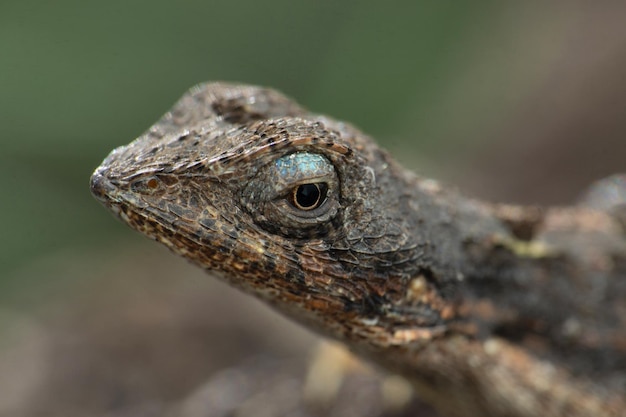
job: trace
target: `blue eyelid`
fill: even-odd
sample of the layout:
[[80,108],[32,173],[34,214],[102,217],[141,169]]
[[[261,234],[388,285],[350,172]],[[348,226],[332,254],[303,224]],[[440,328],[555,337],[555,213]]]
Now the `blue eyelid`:
[[300,152],[284,156],[276,160],[275,165],[278,174],[283,180],[294,179],[301,179],[321,177],[331,174],[333,170],[333,166],[324,156],[314,153]]

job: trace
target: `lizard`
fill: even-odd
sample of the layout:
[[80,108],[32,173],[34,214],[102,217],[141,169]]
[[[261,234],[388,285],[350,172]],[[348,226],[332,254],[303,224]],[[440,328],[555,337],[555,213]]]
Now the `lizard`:
[[193,87],[150,129],[128,145],[114,149],[90,177],[91,193],[126,224],[237,288],[259,298],[288,317],[329,338],[338,340],[358,355],[408,379],[421,397],[446,415],[503,417],[558,416],[618,417],[626,415],[626,176],[620,174],[600,182],[580,204],[563,207],[541,207],[491,203],[467,197],[452,187],[407,171],[356,126],[311,112],[279,92],[269,88],[225,83],[206,83]]

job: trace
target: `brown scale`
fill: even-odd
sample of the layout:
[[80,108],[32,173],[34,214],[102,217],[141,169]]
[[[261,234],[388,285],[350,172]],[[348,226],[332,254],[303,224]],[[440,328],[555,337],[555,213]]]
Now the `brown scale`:
[[[615,417],[626,415],[626,249],[623,176],[597,185],[610,191],[595,190],[586,207],[546,208],[493,205],[466,198],[450,188],[406,171],[364,134],[348,124],[308,112],[278,92],[264,88],[223,84],[205,84],[192,88],[149,132],[109,155],[91,178],[92,194],[129,225],[233,285],[260,298],[285,314],[322,334],[345,343],[357,353],[408,378],[423,398],[448,415],[527,417],[534,416]],[[270,169],[278,158],[296,152],[319,153],[332,164],[337,180],[328,182],[328,196],[314,196],[311,206],[293,203],[299,187],[308,183],[271,180]]]

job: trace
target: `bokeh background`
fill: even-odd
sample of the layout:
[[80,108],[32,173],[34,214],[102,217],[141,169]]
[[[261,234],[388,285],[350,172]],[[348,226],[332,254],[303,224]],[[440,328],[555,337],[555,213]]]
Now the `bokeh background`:
[[[3,0],[0,4],[0,232],[0,415],[184,415],[179,406],[206,384],[205,398],[236,398],[225,406],[216,399],[191,416],[225,415],[237,408],[239,415],[263,415],[315,415],[301,408],[299,383],[285,385],[276,369],[285,369],[285,379],[307,385],[305,359],[314,337],[190,267],[116,221],[89,196],[88,181],[91,172],[113,148],[128,143],[151,125],[192,85],[207,80],[225,80],[272,86],[292,96],[308,108],[352,122],[377,139],[406,165],[422,174],[444,179],[479,197],[520,203],[563,204],[572,202],[588,183],[626,168],[626,6],[618,2],[479,2],[467,3],[392,1],[168,1],[154,0],[92,2],[73,0],[50,2]],[[332,396],[321,415],[380,415],[406,412],[389,406],[389,397],[368,394],[367,411],[354,409],[355,397],[367,391],[358,380],[346,405]],[[277,362],[263,366],[258,354]],[[268,373],[279,381],[255,385],[253,381],[269,381]],[[250,398],[276,399],[255,404]],[[223,373],[237,368],[236,378]],[[269,386],[290,386],[267,392]]]

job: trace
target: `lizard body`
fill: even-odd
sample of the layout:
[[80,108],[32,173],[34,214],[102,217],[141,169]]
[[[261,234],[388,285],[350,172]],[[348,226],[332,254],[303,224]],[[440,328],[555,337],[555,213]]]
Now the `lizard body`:
[[91,177],[92,193],[127,224],[237,287],[260,298],[293,319],[329,337],[340,340],[357,353],[410,379],[422,397],[445,413],[460,416],[624,416],[626,412],[626,184],[622,176],[611,182],[611,199],[601,192],[593,192],[587,205],[548,209],[489,204],[467,198],[433,180],[420,178],[402,168],[370,139],[351,125],[307,111],[275,90],[256,87],[213,83],[194,87],[158,122],[136,141],[113,151]]

